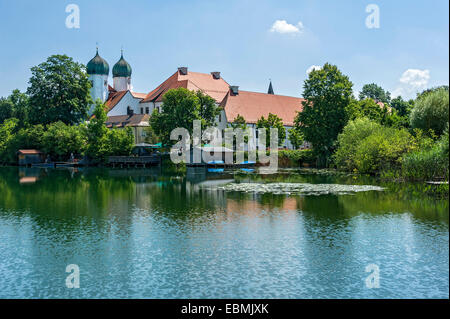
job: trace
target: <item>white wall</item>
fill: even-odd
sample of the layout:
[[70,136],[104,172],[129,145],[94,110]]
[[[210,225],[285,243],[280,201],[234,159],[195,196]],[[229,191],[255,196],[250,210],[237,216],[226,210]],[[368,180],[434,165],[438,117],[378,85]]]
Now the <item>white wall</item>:
[[[94,74],[89,76],[89,80],[91,81],[92,85],[90,92],[92,98],[94,102],[98,99],[100,98],[103,102],[105,102],[108,96],[108,77],[109,76],[105,75]],[[92,114],[94,110],[94,105],[92,105],[90,109],[89,114]]]
[[132,95],[129,91],[122,97],[122,98],[119,102],[112,110],[108,112],[107,116],[126,115],[127,113],[127,108],[129,105],[132,110],[133,110],[135,114],[140,114],[140,103],[141,99],[135,98]]
[[131,90],[131,78],[129,77],[114,77],[113,80],[113,86],[116,91],[122,91]]

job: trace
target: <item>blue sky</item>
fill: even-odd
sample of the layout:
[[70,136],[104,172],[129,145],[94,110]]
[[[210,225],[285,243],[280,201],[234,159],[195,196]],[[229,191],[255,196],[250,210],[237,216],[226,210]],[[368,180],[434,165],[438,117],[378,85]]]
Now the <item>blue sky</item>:
[[[100,53],[112,67],[120,56],[120,48],[124,47],[125,57],[133,68],[132,85],[136,92],[148,92],[176,71],[178,66],[188,66],[190,70],[201,72],[221,71],[224,78],[230,85],[239,85],[241,89],[266,92],[270,77],[276,94],[301,96],[303,82],[307,76],[306,70],[314,65],[320,66],[327,62],[337,65],[354,83],[354,90],[358,91],[364,84],[375,82],[391,92],[408,97],[425,88],[449,83],[449,4],[447,0],[411,1],[389,0],[297,0],[293,1],[239,0],[216,1],[134,0],[126,1],[74,0],[68,1],[56,0],[0,0],[0,96],[8,95],[15,88],[26,89],[31,67],[43,61],[51,54],[66,54],[85,64],[95,55],[95,45],[99,42]],[[72,3],[80,7],[80,29],[66,28],[66,6]],[[380,28],[366,28],[367,4],[377,4],[380,11]]]

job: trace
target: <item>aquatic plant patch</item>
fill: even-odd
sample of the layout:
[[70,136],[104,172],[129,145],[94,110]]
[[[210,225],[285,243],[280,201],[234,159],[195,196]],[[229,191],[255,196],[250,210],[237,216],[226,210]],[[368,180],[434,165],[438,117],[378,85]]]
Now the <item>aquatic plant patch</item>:
[[353,185],[331,184],[320,184],[298,183],[232,183],[216,187],[215,189],[227,191],[231,191],[263,194],[267,193],[288,195],[292,194],[311,195],[322,195],[333,194],[338,195],[353,194],[358,192],[377,191],[384,191],[383,187],[368,185]]

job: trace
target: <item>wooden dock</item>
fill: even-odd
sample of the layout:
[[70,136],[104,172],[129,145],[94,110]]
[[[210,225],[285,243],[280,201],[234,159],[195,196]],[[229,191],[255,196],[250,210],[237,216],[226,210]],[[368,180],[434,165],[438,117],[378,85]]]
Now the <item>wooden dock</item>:
[[153,155],[149,156],[110,156],[108,159],[108,164],[114,167],[144,167],[157,165],[161,165],[162,157],[159,155]]

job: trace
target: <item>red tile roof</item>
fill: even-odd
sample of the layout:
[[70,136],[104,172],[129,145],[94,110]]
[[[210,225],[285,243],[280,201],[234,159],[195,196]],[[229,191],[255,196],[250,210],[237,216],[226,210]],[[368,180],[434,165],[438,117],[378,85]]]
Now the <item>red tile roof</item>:
[[159,86],[148,94],[145,99],[141,101],[141,103],[152,102],[160,102],[164,93],[170,89],[182,87],[194,91],[200,90],[215,99],[219,104],[228,92],[229,87],[228,83],[221,78],[215,80],[211,74],[201,73],[189,71],[186,75],[182,75],[179,71],[177,71]]
[[41,154],[42,152],[38,151],[40,150],[30,149],[21,149],[23,150],[18,150],[18,153],[28,155]]
[[256,123],[263,115],[266,119],[270,113],[274,114],[281,118],[285,126],[293,126],[295,118],[298,112],[302,111],[302,102],[304,99],[294,97],[278,95],[244,91],[239,91],[238,95],[227,94],[221,104],[225,111],[228,121],[231,122],[239,115],[243,116],[247,123]]
[[[129,91],[115,91],[115,90],[111,88],[108,98],[105,103],[107,107],[107,112],[111,111],[120,101],[126,94]],[[134,98],[143,99],[145,98],[147,94],[143,93],[139,93],[130,91],[131,94]]]

